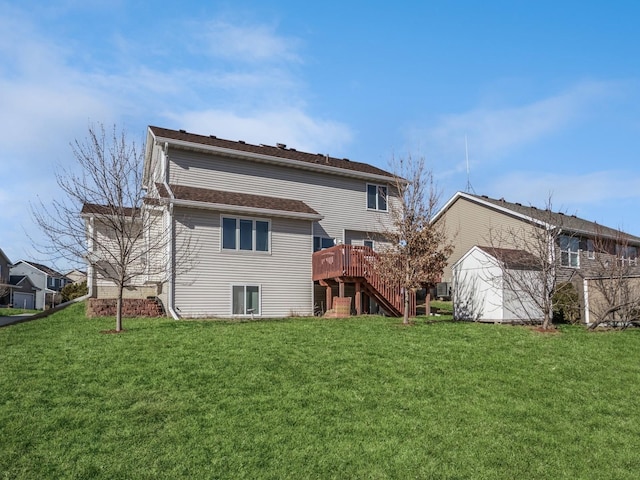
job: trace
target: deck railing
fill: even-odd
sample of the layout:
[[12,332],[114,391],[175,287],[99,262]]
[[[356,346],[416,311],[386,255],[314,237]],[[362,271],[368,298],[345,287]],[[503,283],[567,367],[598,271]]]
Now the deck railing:
[[[313,280],[322,280],[347,277],[356,278],[362,278],[388,303],[400,314],[404,311],[404,301],[402,288],[400,284],[386,279],[376,271],[375,264],[378,258],[378,254],[368,247],[349,245],[338,245],[314,253],[312,258],[313,272]],[[415,293],[410,291],[410,317],[415,315]]]

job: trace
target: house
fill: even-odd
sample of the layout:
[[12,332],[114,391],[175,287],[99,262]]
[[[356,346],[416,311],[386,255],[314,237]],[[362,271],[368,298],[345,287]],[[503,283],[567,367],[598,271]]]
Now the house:
[[73,269],[68,272],[64,274],[65,278],[66,278],[72,282],[70,283],[81,283],[86,281],[87,279],[87,275],[86,271],[82,271],[77,269]]
[[[384,240],[380,235],[389,222],[389,205],[397,201],[393,174],[371,165],[321,154],[301,152],[282,144],[257,145],[152,126],[148,128],[143,171],[144,187],[147,193],[144,209],[163,219],[163,231],[171,232],[172,240],[163,252],[155,252],[158,258],[145,259],[146,264],[162,262],[169,266],[160,274],[147,275],[132,281],[124,294],[129,297],[158,297],[172,317],[279,317],[291,315],[308,315],[333,308],[333,297],[351,298],[351,309],[358,313],[380,309],[392,314],[399,314],[399,289],[389,285],[362,266],[376,256],[375,251]],[[113,285],[100,275],[96,267],[102,254],[91,246],[88,286],[93,297],[114,298]],[[100,208],[85,205],[84,214],[89,226],[89,245],[95,245],[99,235],[108,236],[108,231],[100,225]],[[178,269],[178,259],[186,253],[180,245],[195,245],[189,269]]]
[[542,231],[554,232],[555,245],[542,246],[542,250],[548,251],[556,268],[558,282],[572,284],[579,299],[583,321],[588,321],[589,313],[595,311],[589,303],[589,285],[593,285],[593,279],[603,275],[602,265],[617,265],[624,266],[625,275],[631,276],[640,273],[637,260],[640,238],[575,216],[485,196],[461,192],[457,192],[434,217],[433,222],[443,222],[455,247],[443,274],[443,283],[454,282],[454,265],[476,246],[489,245],[493,247],[520,250],[528,243],[526,239],[536,238],[536,233]]
[[10,303],[13,308],[18,308],[31,310],[36,309],[36,296],[41,289],[35,286],[28,275],[10,275],[11,292]]
[[516,323],[524,320],[541,321],[545,315],[531,295],[529,289],[513,288],[514,285],[531,285],[535,288],[540,284],[539,268],[536,260],[531,253],[516,249],[505,249],[483,246],[474,246],[452,266],[453,280],[452,289],[454,293],[453,300],[454,318],[458,320],[468,320],[501,323]]
[[6,305],[11,303],[10,296],[12,286],[9,281],[9,271],[11,266],[11,262],[4,252],[0,248],[0,305]]
[[[72,283],[64,275],[44,265],[34,262],[21,260],[12,266],[10,270],[10,275],[16,278],[16,282],[19,277],[28,277],[29,281],[26,285],[30,285],[29,289],[35,288],[35,291],[30,290],[35,295],[34,304],[35,309],[43,309],[61,302],[59,292],[67,283]],[[23,296],[20,301],[24,302],[26,300]],[[27,292],[20,292],[24,294]]]

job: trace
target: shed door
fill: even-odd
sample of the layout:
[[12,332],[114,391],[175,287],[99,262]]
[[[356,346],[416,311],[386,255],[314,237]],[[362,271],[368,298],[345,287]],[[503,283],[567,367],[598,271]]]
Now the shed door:
[[21,293],[15,292],[13,298],[13,308],[34,309],[35,307],[35,298],[34,294],[30,293]]

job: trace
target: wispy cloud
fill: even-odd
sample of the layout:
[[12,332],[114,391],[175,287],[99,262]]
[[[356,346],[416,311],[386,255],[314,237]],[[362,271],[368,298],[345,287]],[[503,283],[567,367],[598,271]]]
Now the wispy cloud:
[[502,175],[487,185],[486,193],[493,196],[500,196],[512,201],[526,202],[543,207],[550,194],[556,207],[574,209],[587,206],[600,205],[632,199],[640,199],[640,176],[637,171],[616,171],[599,171],[582,174],[566,174],[531,171],[512,172]]
[[213,20],[198,27],[197,31],[202,32],[196,37],[203,40],[206,47],[206,52],[214,56],[229,59],[239,62],[279,62],[283,61],[300,63],[301,59],[297,51],[300,41],[295,38],[287,38],[277,33],[275,26],[262,24],[240,25],[221,20]]
[[174,119],[188,131],[205,133],[210,132],[222,137],[254,143],[284,143],[293,148],[314,153],[330,153],[340,149],[352,139],[352,133],[348,126],[331,120],[315,119],[300,109],[291,106],[291,108],[263,111],[254,111],[244,115],[224,110],[211,110],[186,112],[182,114],[173,115]]
[[620,86],[614,82],[599,82],[591,81],[577,84],[565,92],[527,104],[493,109],[484,107],[458,114],[452,114],[440,117],[434,126],[424,129],[415,129],[410,135],[415,138],[425,138],[430,150],[436,155],[446,159],[455,158],[462,160],[457,168],[462,169],[465,149],[465,134],[473,150],[473,160],[481,162],[499,160],[523,147],[552,136],[583,120],[597,102],[613,95]]

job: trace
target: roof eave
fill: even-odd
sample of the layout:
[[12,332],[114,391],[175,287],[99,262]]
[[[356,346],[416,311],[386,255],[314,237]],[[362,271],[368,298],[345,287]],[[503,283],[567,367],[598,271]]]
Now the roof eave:
[[317,164],[279,157],[221,147],[206,145],[188,141],[156,136],[154,141],[158,144],[163,144],[166,142],[171,146],[184,149],[201,151],[211,153],[218,153],[227,156],[249,158],[257,161],[283,165],[300,169],[327,173],[346,177],[377,181],[382,182],[390,182],[394,180],[394,175],[389,176],[357,171],[321,164]]
[[278,217],[314,221],[319,221],[323,219],[324,215],[304,212],[296,212],[263,208],[215,203],[204,202],[189,200],[174,199],[170,202],[176,206],[219,211],[223,212],[260,215],[266,217]]

